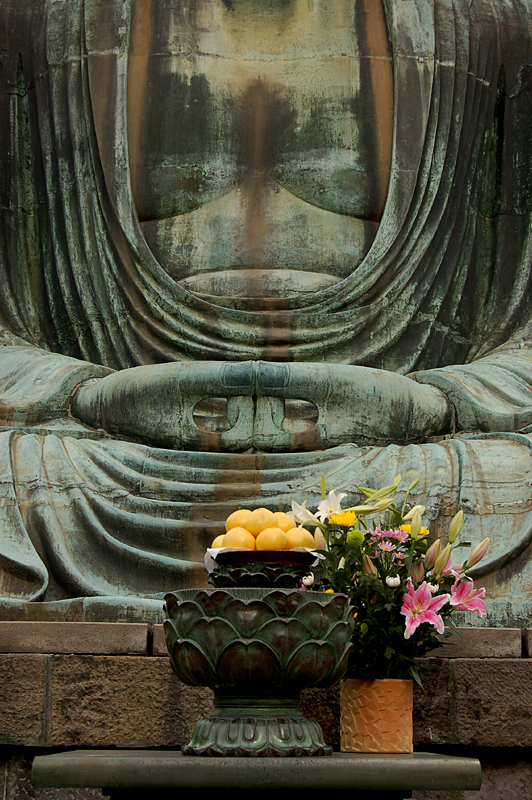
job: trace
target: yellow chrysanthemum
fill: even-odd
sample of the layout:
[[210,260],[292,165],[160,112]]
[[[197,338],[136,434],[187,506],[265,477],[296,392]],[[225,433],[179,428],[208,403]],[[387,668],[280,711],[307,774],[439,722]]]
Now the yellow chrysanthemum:
[[357,519],[355,511],[345,511],[341,513],[332,514],[328,519],[329,524],[341,526],[346,527],[351,527],[355,524]]
[[325,590],[324,589],[324,593],[334,593],[334,589],[330,588]]
[[[405,532],[409,535],[411,534],[411,524],[404,524],[400,526],[399,525],[399,529]],[[419,536],[428,536],[430,532],[428,528],[425,526],[421,526],[419,534]]]

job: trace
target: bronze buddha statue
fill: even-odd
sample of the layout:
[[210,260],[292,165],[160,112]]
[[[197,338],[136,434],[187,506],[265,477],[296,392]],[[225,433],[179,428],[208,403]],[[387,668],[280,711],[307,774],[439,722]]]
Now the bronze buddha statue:
[[239,506],[282,508],[316,494],[323,473],[330,487],[354,493],[358,484],[388,484],[396,473],[421,479],[416,491],[437,534],[443,521],[463,506],[469,538],[475,543],[490,534],[493,555],[482,569],[492,600],[511,601],[530,596],[529,536],[532,402],[530,327],[532,149],[527,139],[532,108],[530,2],[376,0],[128,0],[0,0],[5,67],[0,119],[3,126],[2,185],[0,406],[3,412],[1,572],[5,598],[56,601],[72,597],[159,598],[166,590],[202,581],[202,556],[228,512]]

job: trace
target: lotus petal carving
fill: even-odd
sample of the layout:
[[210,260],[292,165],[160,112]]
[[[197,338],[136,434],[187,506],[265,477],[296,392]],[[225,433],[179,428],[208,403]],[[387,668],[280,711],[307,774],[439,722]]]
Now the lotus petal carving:
[[308,629],[312,632],[313,638],[320,639],[325,638],[333,625],[337,624],[339,619],[338,609],[336,604],[331,603],[325,606],[315,602],[310,602],[303,605],[299,610],[297,616],[300,621],[306,625]]
[[166,596],[166,608],[169,619],[165,624],[167,643],[174,670],[183,682],[211,686],[249,685],[275,688],[327,685],[339,679],[345,670],[353,625],[352,613],[345,596],[293,590],[237,589],[230,590],[216,589],[212,590],[186,590]]
[[277,654],[281,663],[286,664],[293,653],[295,648],[309,639],[309,630],[297,619],[292,618],[284,619],[275,618],[266,623],[259,631],[257,635],[261,640],[269,643]]
[[278,685],[281,675],[281,666],[277,654],[266,643],[255,640],[246,641],[238,640],[231,643],[220,653],[217,664],[217,671],[220,685],[236,685],[241,687],[250,686],[255,688],[261,684]]
[[199,646],[190,641],[181,642],[177,640],[169,650],[174,670],[181,681],[188,685],[214,686],[217,682],[217,674],[210,663],[206,655]]
[[205,615],[200,605],[191,601],[187,601],[175,606],[175,610],[173,614],[180,631],[187,635],[194,625],[200,619]]
[[258,600],[245,601],[235,598],[227,603],[224,608],[224,618],[230,621],[235,627],[243,638],[252,639],[257,633],[257,631],[263,627],[265,623],[276,618],[276,613],[268,604]]
[[293,686],[313,686],[317,684],[322,684],[333,671],[338,661],[334,647],[327,642],[319,641],[310,641],[297,648],[287,664],[284,674],[284,682]]

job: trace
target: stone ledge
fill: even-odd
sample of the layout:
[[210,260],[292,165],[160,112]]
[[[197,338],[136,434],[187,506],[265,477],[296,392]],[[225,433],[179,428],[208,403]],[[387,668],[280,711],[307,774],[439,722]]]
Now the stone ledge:
[[[150,626],[146,623],[104,622],[88,622],[26,621],[0,621],[0,653],[28,653],[118,655],[128,654],[166,656],[166,649],[163,624]],[[459,627],[458,633],[430,655],[437,658],[521,658],[523,654],[522,632],[520,628]],[[526,653],[532,653],[532,629],[525,632]],[[153,651],[148,651],[148,630],[153,629]]]
[[153,655],[162,656],[167,654],[167,651],[164,633],[164,628],[162,624],[157,624],[153,626]]
[[524,635],[524,643],[526,655],[532,657],[532,629],[526,629]]
[[477,628],[459,627],[456,634],[445,640],[446,644],[432,652],[433,656],[439,658],[522,658],[522,633],[520,628]]
[[148,625],[140,623],[45,622],[24,621],[18,622],[0,621],[0,653],[101,654],[124,655],[128,654],[147,655]]

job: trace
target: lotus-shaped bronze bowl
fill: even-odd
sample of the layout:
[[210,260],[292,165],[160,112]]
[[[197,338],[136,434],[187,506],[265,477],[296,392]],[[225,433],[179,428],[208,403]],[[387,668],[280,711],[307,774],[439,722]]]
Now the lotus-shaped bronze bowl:
[[166,595],[165,635],[173,669],[184,684],[210,686],[215,693],[215,709],[209,718],[200,720],[196,725],[192,739],[183,752],[196,755],[245,756],[326,755],[332,751],[324,743],[320,727],[315,721],[304,717],[299,710],[299,693],[304,687],[332,686],[345,672],[353,627],[353,615],[346,595],[295,590],[241,589],[191,589]]

